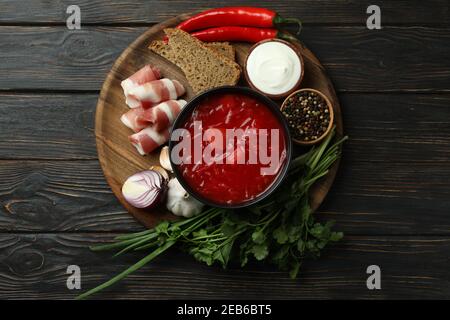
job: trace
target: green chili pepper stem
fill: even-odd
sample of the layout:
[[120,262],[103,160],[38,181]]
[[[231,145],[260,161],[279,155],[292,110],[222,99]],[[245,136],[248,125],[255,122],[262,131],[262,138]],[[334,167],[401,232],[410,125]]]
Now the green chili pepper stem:
[[287,33],[282,32],[278,31],[280,32],[277,32],[277,38],[291,42],[297,41],[299,40],[295,37]]
[[300,19],[294,18],[284,18],[278,15],[276,15],[273,20],[273,25],[278,27],[279,25],[288,24],[297,24],[298,28],[296,34],[299,35],[302,29],[302,23]]

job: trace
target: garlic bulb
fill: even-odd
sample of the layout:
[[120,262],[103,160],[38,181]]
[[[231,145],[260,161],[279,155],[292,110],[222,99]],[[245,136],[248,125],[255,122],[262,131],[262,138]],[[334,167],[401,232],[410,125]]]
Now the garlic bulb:
[[169,181],[168,185],[167,200],[167,209],[177,216],[190,217],[197,214],[201,212],[204,204],[200,202],[194,198],[184,189],[176,178],[174,178]]
[[164,146],[161,150],[160,155],[160,163],[163,168],[171,172],[173,172],[169,157],[169,150],[168,146]]

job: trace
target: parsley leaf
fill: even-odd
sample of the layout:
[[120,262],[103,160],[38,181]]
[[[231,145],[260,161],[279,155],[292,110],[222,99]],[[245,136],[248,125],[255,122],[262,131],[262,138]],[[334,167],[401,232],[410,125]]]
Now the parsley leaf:
[[277,243],[282,244],[286,243],[289,239],[289,237],[285,227],[285,225],[280,225],[278,228],[273,231],[273,236]]
[[268,248],[266,244],[256,244],[252,246],[251,251],[256,259],[258,260],[262,260],[266,258],[269,252]]

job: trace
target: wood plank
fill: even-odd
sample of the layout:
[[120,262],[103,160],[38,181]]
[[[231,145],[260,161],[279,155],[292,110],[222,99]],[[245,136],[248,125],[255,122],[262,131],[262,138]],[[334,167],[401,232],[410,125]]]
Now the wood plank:
[[[450,168],[448,164],[432,166],[428,164],[412,167],[402,164],[375,164],[370,162],[352,161],[346,159],[342,163],[338,176],[324,204],[319,209],[316,216],[320,219],[334,219],[337,223],[336,228],[350,235],[367,234],[424,234],[450,234],[449,214],[450,210]],[[138,231],[144,229],[125,210],[115,198],[105,180],[97,161],[0,161],[0,231],[4,232],[25,231],[29,232],[38,231]]]
[[9,76],[0,79],[0,90],[34,89],[55,90],[100,90],[103,81],[115,60],[123,50],[147,28],[109,28],[105,27],[89,28],[74,31],[70,31],[65,27],[0,27],[0,41],[3,45],[0,54],[1,65],[0,70]]
[[449,143],[450,131],[450,94],[341,94],[339,98],[343,110],[344,124],[351,141],[347,146],[346,152],[349,159],[358,159],[370,162],[400,162],[405,165],[413,166],[418,162],[433,164],[442,162],[447,163],[450,157]]
[[374,32],[362,27],[315,27],[305,29],[301,37],[310,49],[317,54],[318,58],[327,69],[337,91],[433,91],[437,90],[448,91],[450,87],[450,58],[448,45],[450,38],[450,28],[387,27]]
[[[187,0],[167,1],[125,0],[115,1],[93,0],[80,0],[76,3],[81,9],[82,23],[89,24],[114,23],[155,23],[172,17],[182,13],[214,7],[242,5],[242,1],[238,0],[202,1],[191,1]],[[374,4],[370,1],[350,0],[334,0],[316,1],[312,0],[292,1],[263,1],[249,0],[244,3],[248,5],[271,8],[284,16],[301,18],[305,24],[314,23],[332,24],[353,23],[364,25],[367,17],[366,10],[369,5]],[[394,1],[380,0],[376,2],[382,10],[382,24],[398,23],[411,24],[446,24],[450,23],[449,7],[447,2],[438,0],[426,1],[412,0],[398,0]],[[2,9],[0,15],[0,23],[64,23],[67,16],[65,9],[74,3],[69,0],[61,0],[56,3],[43,0],[32,1],[20,0],[2,0]]]
[[[421,94],[340,94],[344,119],[344,128],[350,139],[345,145],[344,156],[337,178],[326,201],[320,209],[318,215],[337,220],[338,228],[350,234],[449,234],[450,191],[449,108],[450,95]],[[0,154],[5,160],[0,162],[0,230],[42,231],[46,230],[63,231],[98,231],[135,230],[143,228],[129,217],[115,199],[105,181],[97,160],[87,161],[48,161],[43,159],[92,159],[96,153],[92,127],[96,95],[0,95]],[[32,122],[22,116],[30,114]],[[27,157],[43,161],[26,161]],[[21,143],[16,139],[17,135],[22,137]]]
[[98,96],[94,94],[84,95],[53,94],[49,95],[21,94],[1,94],[0,99],[0,158],[7,159],[21,159],[25,158],[48,159],[97,159],[97,154],[95,146],[94,127],[95,108]]
[[[393,162],[411,166],[418,162],[427,163],[448,163],[450,152],[448,147],[450,134],[449,117],[450,94],[356,94],[342,93],[339,97],[343,111],[344,127],[351,140],[346,144],[346,160],[379,163],[389,159]],[[95,110],[98,94],[0,94],[0,159],[84,159],[97,159],[93,132]]]
[[[319,58],[330,74],[338,90],[343,91],[450,91],[450,55],[448,55],[448,43],[450,43],[450,28],[414,27],[387,27],[377,31],[371,31],[363,27],[306,26],[301,38],[306,44]],[[116,27],[85,27],[78,31],[70,31],[63,27],[32,27],[2,26],[0,30],[0,42],[4,44],[0,56],[0,72],[9,76],[0,78],[0,90],[99,90],[112,64],[119,55],[135,38],[147,29],[143,27],[134,28]]]
[[118,230],[129,231],[144,230],[120,205],[110,190],[105,180],[98,161],[53,161],[49,162],[31,161],[2,161],[0,167],[0,229],[10,232],[18,230],[31,231],[41,231],[48,230],[61,231],[92,230],[101,231]]
[[[115,286],[94,297],[100,299],[126,298],[143,299],[293,299],[323,299],[327,298],[342,299],[356,298],[361,299],[450,299],[450,287],[448,271],[448,253],[450,249],[450,239],[438,237],[348,237],[345,241],[329,249],[320,260],[305,262],[299,280],[292,280],[285,274],[270,266],[252,265],[244,269],[234,266],[225,271],[218,267],[208,267],[195,261],[187,255],[176,250],[168,252]],[[137,260],[142,254],[128,255],[113,259],[110,252],[93,254],[86,246],[110,240],[113,235],[85,234],[8,234],[0,236],[0,299],[64,299],[73,298],[77,293],[66,288],[66,270],[68,265],[75,264],[81,266],[81,286],[84,291],[110,278]],[[381,267],[381,290],[368,290],[366,286],[366,268],[373,263]]]
[[[344,127],[350,138],[344,149],[344,154],[338,176],[331,192],[319,211],[325,218],[337,220],[339,228],[360,234],[402,234],[415,229],[417,233],[446,234],[449,229],[448,220],[450,212],[450,183],[447,178],[450,173],[450,151],[448,147],[450,134],[450,95],[364,94],[342,94],[340,98],[344,119]],[[421,227],[425,225],[430,227],[426,230]]]

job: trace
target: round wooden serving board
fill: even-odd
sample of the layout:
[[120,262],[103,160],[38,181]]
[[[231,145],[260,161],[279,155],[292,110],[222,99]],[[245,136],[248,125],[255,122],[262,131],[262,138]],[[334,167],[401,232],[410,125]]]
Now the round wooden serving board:
[[[103,85],[97,106],[95,125],[96,140],[100,163],[107,181],[118,199],[131,214],[148,228],[152,227],[159,221],[163,219],[172,219],[177,218],[163,208],[150,212],[132,207],[125,201],[121,193],[121,186],[128,177],[133,174],[159,164],[159,149],[152,154],[144,157],[138,154],[134,147],[128,142],[128,136],[132,134],[131,130],[123,125],[120,120],[121,115],[128,110],[120,83],[146,64],[151,64],[159,67],[164,77],[180,81],[185,87],[187,92],[183,99],[189,101],[194,95],[181,70],[170,62],[152,52],[147,48],[152,40],[161,39],[164,35],[163,29],[175,26],[192,15],[185,14],[166,21],[152,27],[131,44],[121,55],[114,64]],[[299,42],[295,44],[303,55],[305,71],[303,80],[300,88],[314,88],[326,94],[333,105],[338,136],[342,136],[343,129],[342,118],[339,103],[331,81],[327,76],[323,67],[311,51]],[[339,163],[335,163],[326,177],[317,183],[311,191],[311,205],[313,210],[317,209],[327,194],[334,180]],[[248,50],[252,46],[246,43],[232,43],[236,50],[236,61],[243,67]],[[247,85],[242,75],[240,85]]]

